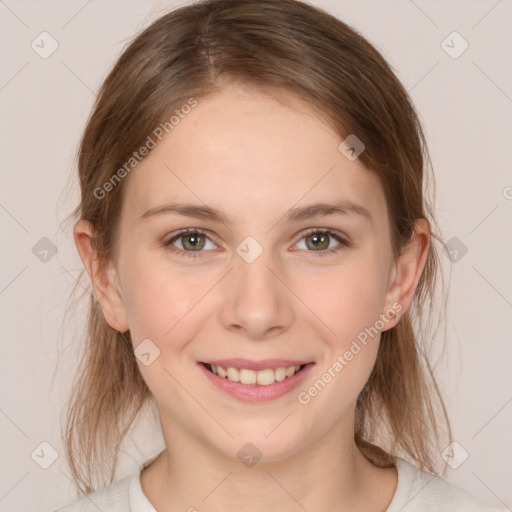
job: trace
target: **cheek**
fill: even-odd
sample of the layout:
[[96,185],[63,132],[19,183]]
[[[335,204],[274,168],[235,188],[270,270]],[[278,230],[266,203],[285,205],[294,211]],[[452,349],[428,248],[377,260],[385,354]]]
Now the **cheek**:
[[308,305],[322,321],[322,329],[324,347],[315,377],[304,387],[300,389],[297,399],[300,404],[305,406],[307,428],[314,432],[313,418],[321,414],[325,425],[331,425],[354,410],[356,400],[368,380],[376,360],[380,339],[379,319],[381,302],[377,276],[366,273],[362,274],[339,272],[324,281],[323,288],[319,287],[310,295],[311,301]]
[[[325,274],[316,274],[314,282],[315,286],[302,282],[301,296],[306,297],[305,303],[320,321],[315,321],[320,327],[327,349],[319,365],[320,381],[317,388],[324,386],[330,390],[317,402],[332,410],[334,416],[347,407],[351,408],[370,375],[376,359],[382,330],[381,310],[385,291],[386,276],[379,267],[376,254],[359,255],[345,265],[333,267]],[[333,407],[332,400],[337,404]]]
[[358,335],[373,327],[379,319],[385,292],[385,276],[380,272],[370,257],[365,260],[362,256],[357,262],[337,267],[333,267],[324,273],[316,275],[314,280],[303,280],[297,284],[299,291],[297,295],[304,298],[304,302],[325,327],[323,331],[330,344],[340,350],[345,350]]
[[143,340],[149,339],[157,346],[160,352],[158,357],[148,366],[139,363],[141,374],[159,403],[164,403],[168,398],[172,389],[174,407],[186,409],[188,397],[176,382],[187,382],[192,364],[185,349],[197,336],[205,322],[205,317],[209,315],[207,298],[203,300],[213,285],[213,277],[197,275],[191,276],[189,271],[185,277],[176,269],[167,268],[163,269],[154,264],[141,265],[133,277],[127,290],[126,304],[132,340],[135,349]]
[[126,285],[124,289],[124,300],[129,320],[132,339],[135,345],[145,338],[153,339],[158,346],[168,348],[169,340],[187,340],[193,338],[193,333],[187,333],[182,331],[199,324],[190,320],[204,309],[201,298],[205,296],[214,283],[213,276],[203,275],[201,273],[181,272],[179,268],[170,266],[157,260],[139,259],[134,258],[125,268]]

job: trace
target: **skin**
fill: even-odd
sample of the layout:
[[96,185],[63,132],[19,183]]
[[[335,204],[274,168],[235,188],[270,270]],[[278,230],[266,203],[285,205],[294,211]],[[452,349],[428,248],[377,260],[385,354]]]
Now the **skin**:
[[[122,210],[117,260],[99,267],[91,247],[92,226],[80,220],[74,228],[75,241],[109,325],[120,331],[130,330],[134,347],[149,337],[161,353],[148,367],[138,362],[142,375],[157,400],[166,450],[140,474],[143,491],[159,512],[195,509],[202,511],[232,510],[243,502],[245,511],[338,510],[385,511],[398,485],[396,468],[376,468],[359,451],[353,442],[355,402],[369,376],[376,358],[380,334],[374,337],[324,389],[305,406],[297,401],[297,391],[308,389],[365,328],[398,301],[404,314],[409,308],[428,253],[430,238],[428,222],[419,220],[408,250],[395,262],[392,257],[386,201],[379,179],[357,160],[351,162],[337,149],[341,139],[306,103],[287,94],[231,85],[202,100],[128,176]],[[242,402],[215,388],[198,368],[197,362],[233,356],[259,360],[269,358],[297,358],[316,363],[304,386],[270,402]],[[344,199],[368,209],[372,221],[356,214],[320,216],[292,223],[280,220],[290,208]],[[147,210],[175,201],[206,205],[222,210],[233,224],[164,213],[140,219]],[[333,229],[352,244],[347,248],[332,237],[318,250],[305,228]],[[164,244],[185,227],[206,230],[205,246],[199,251],[190,248],[190,236]],[[235,250],[247,236],[253,237],[264,250],[254,262],[248,264]],[[235,455],[249,441],[262,453],[262,459],[249,469]],[[398,321],[391,319],[382,330],[391,329]]]

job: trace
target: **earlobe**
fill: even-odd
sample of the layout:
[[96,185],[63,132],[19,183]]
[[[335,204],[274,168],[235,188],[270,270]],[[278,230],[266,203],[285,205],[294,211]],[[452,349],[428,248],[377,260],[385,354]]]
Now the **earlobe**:
[[101,262],[93,246],[94,229],[91,223],[85,220],[81,219],[74,226],[73,233],[75,244],[80,257],[88,273],[97,299],[102,309],[107,325],[118,332],[126,332],[129,328],[126,312],[123,299],[116,280],[116,271],[111,262]]
[[[394,276],[387,294],[385,305],[389,310],[394,303],[399,303],[402,307],[399,314],[402,316],[408,311],[412,303],[416,289],[427,261],[431,243],[431,237],[430,226],[427,220],[423,219],[418,219],[415,224],[415,228],[409,244],[404,248],[395,265],[393,272]],[[398,317],[390,328],[398,323]]]

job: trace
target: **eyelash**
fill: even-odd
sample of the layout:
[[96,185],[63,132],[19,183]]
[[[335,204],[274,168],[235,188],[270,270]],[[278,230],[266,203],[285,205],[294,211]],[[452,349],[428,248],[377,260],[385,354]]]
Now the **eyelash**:
[[[305,251],[308,252],[318,253],[314,257],[321,257],[335,253],[342,249],[351,247],[351,242],[341,237],[337,232],[327,228],[326,229],[312,228],[303,232],[301,237],[297,243],[307,236],[314,234],[327,234],[336,240],[340,244],[332,248],[320,251]],[[171,238],[164,242],[164,246],[170,249],[171,251],[184,256],[194,258],[200,257],[200,253],[205,252],[206,251],[185,251],[178,248],[173,245],[174,242],[185,235],[190,234],[199,234],[204,235],[209,239],[207,232],[197,228],[188,228],[177,233]]]

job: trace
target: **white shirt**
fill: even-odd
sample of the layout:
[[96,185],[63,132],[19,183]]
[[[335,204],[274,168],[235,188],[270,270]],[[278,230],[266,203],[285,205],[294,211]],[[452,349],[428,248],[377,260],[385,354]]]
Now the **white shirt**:
[[[436,476],[420,471],[401,458],[397,458],[395,463],[398,473],[398,484],[392,500],[385,512],[511,512],[506,509],[495,509],[481,503],[463,490]],[[109,512],[158,512],[144,494],[141,486],[140,475],[142,469],[157,457],[154,457],[140,465],[139,471],[120,480],[101,490],[95,492],[74,502],[56,510],[54,512]]]

